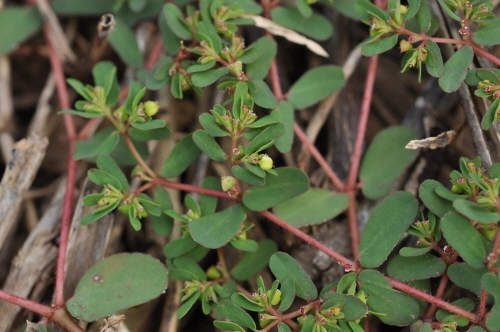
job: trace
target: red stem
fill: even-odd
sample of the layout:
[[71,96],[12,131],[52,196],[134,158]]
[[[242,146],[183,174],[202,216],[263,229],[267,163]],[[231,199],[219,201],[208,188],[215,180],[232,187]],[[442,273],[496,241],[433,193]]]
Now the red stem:
[[486,303],[488,294],[486,290],[482,288],[481,295],[479,309],[478,314],[478,318],[479,320],[483,320],[485,316],[486,312]]
[[475,43],[469,40],[465,43],[470,46],[471,46],[476,54],[477,55],[481,56],[488,60],[494,64],[498,66],[500,66],[500,59],[489,53],[483,49]]
[[[61,224],[59,244],[56,272],[56,279],[54,301],[54,305],[57,309],[63,307],[65,302],[64,297],[64,272],[70,228],[73,205],[73,196],[75,189],[76,169],[77,165],[73,157],[75,150],[76,129],[71,115],[63,114],[66,133],[68,141],[68,160],[66,186]],[[49,49],[51,66],[55,77],[59,101],[60,105],[62,109],[70,109],[70,103],[62,62],[55,50],[48,27],[45,25],[44,30],[46,39]]]
[[270,71],[270,75],[272,86],[273,92],[278,101],[284,100],[284,96],[282,91],[280,82],[279,77],[276,60],[273,60],[271,64]]
[[345,191],[345,186],[335,173],[330,166],[317,149],[308,139],[306,135],[299,125],[295,121],[294,126],[294,133],[299,139],[307,148],[311,154],[322,168],[326,174],[330,179],[336,188],[341,191]]
[[36,302],[26,299],[4,291],[0,289],[0,300],[2,300],[10,303],[30,310],[44,317],[48,318],[52,317],[56,309],[52,307],[40,304]]
[[364,93],[358,125],[358,128],[355,140],[353,154],[351,158],[351,165],[346,188],[354,190],[356,189],[356,184],[361,158],[368,119],[370,111],[370,106],[372,99],[378,62],[378,55],[374,55],[370,60],[366,81],[364,89]]
[[160,35],[157,39],[149,58],[145,66],[148,70],[152,69],[160,57],[163,50],[163,41]]
[[433,296],[429,294],[398,281],[388,277],[385,278],[390,281],[391,285],[396,289],[400,290],[408,294],[419,298],[427,302],[432,304],[436,304],[437,306],[455,314],[459,315],[466,318],[476,325],[479,321],[475,314],[471,312],[465,310]]
[[260,214],[268,219],[277,225],[283,228],[314,247],[328,255],[345,267],[345,269],[354,272],[358,272],[359,268],[354,262],[348,259],[325,245],[312,237],[303,232],[299,229],[291,225],[285,221],[281,219],[272,213],[268,211],[261,211]]
[[358,223],[356,205],[357,207],[356,196],[356,190],[347,192],[349,203],[347,212],[351,239],[351,245],[354,259],[357,261],[359,260],[359,247],[360,239]]
[[236,200],[236,198],[230,197],[226,192],[195,186],[187,184],[179,183],[167,180],[168,179],[160,178],[159,177],[154,179],[155,182],[161,186],[189,192],[194,192],[205,195],[208,195],[221,198],[228,199]]
[[[435,295],[436,298],[442,299],[445,290],[449,279],[449,278],[446,272],[441,278],[438,288]],[[423,316],[423,320],[431,320],[438,307],[435,303],[431,303],[431,305],[427,311]]]

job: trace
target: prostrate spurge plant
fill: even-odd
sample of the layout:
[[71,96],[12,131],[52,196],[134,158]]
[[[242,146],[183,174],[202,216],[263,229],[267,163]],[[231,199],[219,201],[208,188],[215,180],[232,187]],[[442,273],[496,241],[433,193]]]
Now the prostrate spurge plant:
[[[474,332],[500,330],[500,281],[498,277],[500,202],[500,163],[484,169],[479,159],[460,161],[460,171],[450,173],[451,190],[431,179],[421,184],[418,194],[427,209],[415,223],[419,203],[410,193],[396,192],[383,199],[374,209],[359,241],[356,214],[356,191],[360,186],[365,198],[376,199],[386,196],[400,173],[416,159],[417,152],[403,149],[407,142],[417,137],[408,127],[392,127],[381,132],[374,140],[359,164],[378,55],[394,47],[400,41],[403,71],[413,67],[437,77],[444,91],[456,91],[464,81],[478,87],[475,94],[493,101],[482,123],[484,130],[497,121],[500,101],[500,72],[497,68],[469,70],[475,53],[498,65],[500,61],[480,46],[500,44],[499,19],[495,18],[489,1],[438,0],[445,13],[459,22],[460,40],[431,37],[438,28],[427,0],[409,0],[406,7],[397,0],[388,0],[387,11],[365,0],[338,1],[328,4],[351,17],[365,21],[370,27],[370,39],[362,43],[362,52],[371,58],[351,171],[346,182],[340,181],[294,122],[294,111],[311,106],[344,86],[342,69],[328,64],[305,72],[285,94],[281,90],[276,63],[277,44],[269,34],[246,46],[238,26],[254,23],[257,13],[313,39],[326,39],[333,33],[330,23],[310,6],[316,1],[296,0],[296,8],[279,7],[279,1],[201,1],[182,10],[174,3],[131,0],[105,4],[93,11],[115,11],[117,24],[108,33],[109,42],[127,65],[137,68],[137,80],[130,82],[125,99],[121,100],[116,68],[111,62],[98,62],[92,72],[95,86],[87,85],[73,78],[66,81],[83,99],[60,113],[91,118],[104,117],[111,123],[88,140],[77,141],[75,159],[96,160],[97,168],[88,171],[88,179],[102,187],[101,192],[85,196],[83,203],[96,208],[80,220],[85,226],[116,210],[127,215],[133,228],[139,231],[145,222],[151,222],[154,230],[165,237],[171,234],[174,219],[180,221],[181,236],[169,242],[164,249],[169,278],[185,281],[177,317],[181,318],[199,301],[204,314],[215,317],[214,326],[227,331],[267,331],[275,327],[280,331],[364,331],[375,316],[387,325],[411,325],[411,331],[456,331],[460,326]],[[168,281],[164,265],[144,254],[120,254],[101,260],[82,278],[72,298],[64,305],[73,317],[90,322],[157,297],[163,292]],[[164,139],[171,134],[164,121],[155,117],[160,107],[154,100],[143,101],[147,89],[159,89],[169,85],[173,97],[182,98],[188,89],[202,94],[202,88],[216,84],[227,99],[198,117],[202,128],[180,139],[157,174],[144,162],[148,154],[146,141]],[[247,219],[248,213],[258,213],[327,254],[344,267],[346,275],[319,291],[297,262],[269,240],[253,241],[247,237],[253,226]],[[291,150],[294,132],[315,156],[339,192],[310,188],[307,175],[294,167],[277,167],[265,150],[273,146],[282,154]],[[354,260],[347,259],[296,228],[333,218],[346,211],[350,222]],[[229,165],[231,173],[219,179],[207,176],[200,188],[168,180],[181,174],[204,152],[212,161]],[[161,37],[146,67],[129,26],[139,17],[157,15]],[[52,308],[22,302],[1,293],[0,297],[34,310],[70,330],[80,332],[62,306]],[[276,280],[269,286],[259,276],[254,294],[240,285],[268,265]],[[52,3],[56,13],[84,14],[87,9],[75,0],[59,0]],[[442,298],[449,281],[480,298],[474,301],[469,296],[447,303]],[[165,187],[201,194],[184,196],[184,213],[175,212]],[[406,232],[417,237],[416,247],[404,247],[389,260],[386,271],[379,269]],[[227,245],[246,253],[232,269],[225,265],[225,252],[219,248]],[[141,186],[132,192],[128,178],[119,167],[123,165],[135,165],[131,177],[141,179]],[[218,263],[205,269],[197,263],[212,249],[217,249]],[[456,44],[460,48],[444,63],[438,43]],[[230,200],[229,208],[218,209],[218,198]],[[24,39],[34,27],[27,27],[17,38]],[[28,9],[27,13],[41,24],[41,18]],[[438,290],[431,288],[431,278],[437,278]],[[301,307],[292,307],[298,297],[303,300]],[[257,116],[256,107],[264,109],[263,116]],[[162,45],[167,55],[160,56]],[[264,81],[269,76],[272,88]]]

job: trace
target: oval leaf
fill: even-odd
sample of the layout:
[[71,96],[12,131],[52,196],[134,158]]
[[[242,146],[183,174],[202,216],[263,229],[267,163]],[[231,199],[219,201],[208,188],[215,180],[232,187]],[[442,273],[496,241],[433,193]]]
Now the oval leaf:
[[406,257],[398,255],[391,259],[387,269],[389,276],[401,281],[409,281],[426,279],[442,275],[446,268],[446,264],[441,260],[430,254],[426,254],[420,256],[410,257]]
[[362,162],[360,169],[360,179],[363,185],[362,192],[367,198],[374,199],[384,196],[389,190],[393,184],[400,175],[414,160],[419,153],[415,150],[410,150],[405,148],[406,144],[411,140],[416,139],[416,135],[411,128],[403,126],[398,126],[386,129],[377,134],[367,150]]
[[283,252],[276,252],[270,259],[269,266],[273,274],[278,280],[282,281],[286,279],[291,279],[294,281],[296,288],[296,296],[306,300],[314,300],[318,295],[317,289],[306,272],[301,267],[291,256]]
[[372,56],[378,54],[383,53],[391,49],[396,45],[398,40],[398,35],[394,35],[389,37],[366,44],[362,46],[362,54],[366,56]]
[[2,41],[0,44],[0,55],[10,52],[14,49],[26,39],[40,29],[43,23],[43,19],[42,16],[36,7],[25,7],[21,8],[13,7],[10,7],[0,10],[0,40]]
[[235,280],[239,281],[243,281],[248,279],[256,273],[262,269],[267,266],[269,259],[277,250],[277,246],[272,240],[265,239],[261,241],[260,240],[258,250],[254,252],[246,252],[243,256],[232,270],[231,275]]
[[488,224],[497,223],[500,219],[500,215],[496,212],[491,211],[480,205],[476,203],[466,200],[462,199],[458,199],[453,202],[453,207],[459,212],[466,217],[470,219],[478,222],[484,224]]
[[500,44],[500,34],[498,34],[500,27],[500,18],[497,18],[478,28],[475,32],[472,39],[478,44],[483,45],[490,46]]
[[196,130],[193,135],[193,140],[200,149],[207,154],[209,158],[215,161],[220,162],[224,162],[227,158],[226,154],[212,136],[207,132],[203,130]]
[[470,266],[477,268],[481,267],[486,256],[486,253],[479,233],[471,224],[468,219],[455,212],[449,212],[441,219],[440,226],[444,237],[448,242]]
[[456,52],[450,58],[443,67],[444,71],[443,75],[439,79],[439,86],[446,92],[453,92],[458,90],[463,82],[467,75],[467,69],[470,65],[473,59],[474,52],[470,46],[466,45]]
[[436,192],[437,187],[442,187],[444,188],[442,184],[434,180],[426,180],[420,185],[419,190],[419,196],[427,208],[436,215],[440,217],[444,216],[447,212],[454,211],[453,207],[452,202],[440,196]]
[[186,170],[189,165],[197,159],[201,151],[194,142],[192,138],[192,134],[190,134],[181,139],[175,146],[168,157],[164,164],[160,173],[160,175],[169,178],[179,175]]
[[304,17],[297,9],[289,7],[278,7],[271,10],[271,16],[274,21],[281,25],[305,35],[318,40],[324,40],[329,38],[333,32],[332,24],[322,15],[314,13],[308,17]]
[[376,206],[369,218],[361,239],[360,246],[360,262],[364,267],[369,268],[377,267],[382,264],[404,234],[413,221],[418,209],[418,204],[415,198],[409,192],[396,192],[386,198]]
[[343,212],[348,207],[348,198],[346,194],[332,194],[330,191],[321,189],[310,189],[303,194],[290,199],[274,207],[274,213],[279,217],[296,227],[300,227],[316,223],[320,223],[333,218]]
[[129,26],[124,22],[117,18],[115,21],[115,26],[108,36],[109,43],[123,61],[129,66],[137,68],[143,66],[143,61],[141,53],[139,49],[137,41],[135,36],[133,32]]
[[237,234],[240,229],[240,227],[246,217],[246,213],[244,209],[240,204],[237,204],[232,207],[217,213],[202,217],[198,219],[190,221],[189,226],[190,233],[195,241],[208,248],[218,248],[226,244]]
[[329,66],[321,66],[308,71],[296,82],[293,85],[290,89],[288,99],[296,109],[302,109],[312,105],[320,101],[341,88],[345,83],[343,70],[336,66],[327,65]]
[[258,211],[263,211],[278,204],[307,191],[309,186],[309,181],[307,175],[298,169],[290,167],[284,167],[273,170],[278,174],[276,176],[272,175],[266,176],[266,183],[262,186],[255,186],[246,191],[243,197],[243,202],[245,206],[251,210]]
[[108,257],[98,262],[86,272],[79,282],[75,291],[75,295],[68,301],[66,306],[71,315],[88,322],[95,321],[124,309],[144,303],[157,297],[163,293],[167,286],[167,272],[165,266],[156,259],[148,255],[137,253],[123,253]]

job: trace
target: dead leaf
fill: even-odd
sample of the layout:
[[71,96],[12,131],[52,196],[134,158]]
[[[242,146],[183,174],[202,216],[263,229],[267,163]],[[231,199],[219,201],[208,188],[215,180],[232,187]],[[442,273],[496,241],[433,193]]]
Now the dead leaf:
[[310,50],[314,53],[321,56],[325,57],[329,57],[328,53],[317,43],[290,29],[280,25],[272,21],[261,16],[255,15],[245,15],[243,16],[249,18],[254,21],[256,26],[264,29],[274,35],[281,36],[294,43],[306,46]]
[[412,140],[406,145],[406,149],[410,149],[427,148],[432,149],[441,148],[446,146],[450,144],[456,136],[456,132],[452,130],[441,133],[437,136],[433,137],[429,137],[421,140]]

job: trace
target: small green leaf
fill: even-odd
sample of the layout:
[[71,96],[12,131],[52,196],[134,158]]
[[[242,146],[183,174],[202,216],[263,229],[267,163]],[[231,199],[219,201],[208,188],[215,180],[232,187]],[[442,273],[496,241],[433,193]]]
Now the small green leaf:
[[267,84],[261,79],[254,79],[247,82],[250,95],[251,95],[254,100],[255,104],[264,108],[270,108],[268,109],[274,108],[277,104],[277,100]]
[[97,209],[90,213],[82,217],[81,221],[80,222],[81,225],[87,225],[92,223],[103,217],[107,214],[111,212],[115,209],[117,208],[120,203],[120,201],[118,201],[108,206]]
[[184,40],[191,40],[192,34],[183,20],[183,15],[181,11],[175,4],[168,3],[163,6],[163,15],[165,15],[166,21],[168,25],[175,35]]
[[[155,232],[165,237],[171,234],[173,227],[173,218],[164,213],[162,213],[159,217],[155,216],[151,216],[150,218],[152,226]],[[162,211],[172,209],[173,205],[167,192],[164,188],[158,186],[155,190],[154,195],[154,201],[159,204]]]
[[228,132],[223,129],[215,122],[215,117],[208,113],[202,113],[199,117],[200,124],[202,125],[203,129],[207,132],[212,136],[217,137],[222,137],[227,136],[230,134]]
[[448,212],[441,220],[440,225],[443,235],[448,242],[460,255],[467,263],[473,267],[477,268],[482,267],[486,254],[479,232],[475,229],[467,219],[455,212]]
[[111,157],[104,155],[97,157],[97,165],[100,170],[109,174],[119,181],[119,187],[114,188],[120,189],[124,191],[129,191],[129,185],[128,180],[116,163]]
[[481,123],[481,126],[483,130],[488,130],[491,126],[492,124],[496,122],[498,117],[497,113],[500,107],[500,99],[497,99],[493,101],[493,102],[490,106],[487,112],[484,116]]
[[42,16],[36,6],[28,6],[26,7],[7,7],[0,10],[0,55],[5,54],[15,49],[21,43],[40,29],[44,21]]
[[484,207],[479,204],[466,200],[462,199],[458,199],[453,202],[453,207],[459,212],[466,217],[482,224],[490,224],[497,223],[500,219],[500,213],[491,211]]
[[245,332],[245,330],[236,324],[231,322],[225,321],[221,321],[215,320],[213,323],[215,327],[216,327],[221,330],[226,331],[232,331],[241,332]]
[[118,100],[120,90],[117,79],[116,74],[117,67],[110,61],[101,61],[94,66],[92,72],[94,80],[96,86],[100,86],[103,87],[106,93],[107,101],[107,105],[114,106]]
[[408,10],[406,14],[404,16],[404,20],[406,21],[415,16],[419,10],[420,9],[421,1],[422,0],[409,0],[408,3]]
[[218,248],[226,244],[237,234],[240,229],[240,227],[246,217],[246,213],[244,208],[239,204],[237,204],[232,207],[217,213],[202,217],[198,219],[190,221],[189,228],[190,233],[195,241],[208,248]]
[[[203,216],[215,213],[218,201],[218,198],[213,196],[207,195],[200,195],[199,202],[201,214]],[[202,188],[205,188],[215,190],[221,190],[221,185],[220,178],[209,176],[204,179],[202,183]]]
[[358,279],[361,284],[361,289],[367,293],[367,303],[370,310],[379,313],[384,313],[378,317],[383,322],[390,325],[406,325],[410,324],[419,317],[420,313],[419,307],[416,301],[408,295],[392,289],[390,283],[379,272],[372,270],[364,270],[359,275]]
[[67,302],[66,307],[72,316],[88,322],[95,321],[124,309],[129,308],[150,301],[163,293],[167,286],[167,272],[164,265],[151,256],[139,253],[123,253],[108,257],[96,263],[80,280],[75,291],[75,295]]
[[345,211],[348,205],[348,198],[346,194],[332,194],[329,190],[317,189],[309,189],[308,191],[300,195],[290,199],[274,207],[274,213],[279,217],[295,227],[301,227],[317,223],[320,223],[333,218]]
[[323,294],[322,298],[326,301],[322,306],[322,309],[328,309],[328,302],[338,300],[343,300],[344,304],[342,307],[342,312],[344,315],[344,320],[348,321],[352,321],[360,319],[366,315],[368,310],[367,306],[359,299],[353,295],[349,295],[336,292],[330,292]]
[[398,40],[398,35],[394,35],[389,37],[374,41],[369,43],[362,46],[362,54],[366,56],[372,56],[378,54],[383,53],[391,49],[396,45]]
[[396,192],[386,198],[376,206],[368,220],[360,242],[360,263],[367,268],[379,267],[387,258],[413,221],[418,209],[418,204],[415,198],[409,192]]
[[426,45],[426,49],[428,52],[426,63],[426,68],[429,74],[434,77],[439,77],[444,73],[442,56],[438,45],[431,40],[427,40]]
[[296,286],[294,280],[291,278],[287,278],[285,279],[280,281],[281,285],[280,284],[280,289],[282,292],[281,301],[278,310],[281,312],[283,312],[290,308],[293,303],[295,299],[296,293]]
[[418,248],[408,247],[404,247],[400,249],[399,254],[404,257],[414,257],[423,255],[429,252],[432,248],[433,247]]
[[164,46],[163,48],[167,55],[175,56],[179,52],[181,45],[181,40],[172,30],[167,23],[166,16],[163,11],[158,17],[158,25]]
[[419,10],[416,14],[416,18],[419,24],[421,32],[427,32],[431,27],[431,23],[432,19],[430,7],[428,1],[421,1]]
[[223,76],[227,74],[229,72],[227,68],[225,67],[220,67],[220,68],[208,70],[207,71],[194,73],[191,77],[192,82],[194,86],[201,87],[205,87],[213,83]]
[[271,115],[275,116],[284,127],[284,134],[280,136],[275,140],[274,145],[281,153],[285,153],[290,151],[293,142],[294,136],[294,128],[293,130],[295,112],[293,107],[291,103],[287,101],[281,101],[277,107],[271,113]]
[[277,176],[267,176],[265,185],[252,187],[244,193],[243,200],[244,205],[251,210],[257,211],[261,211],[265,210],[300,194],[308,190],[309,185],[308,176],[298,169],[289,167],[285,167],[275,169]]
[[172,260],[173,266],[170,268],[169,275],[172,279],[179,280],[195,280],[206,281],[206,276],[205,271],[198,265],[194,259],[184,256],[178,257]]
[[157,140],[169,137],[171,133],[169,129],[166,127],[162,127],[164,128],[160,128],[149,130],[142,130],[134,128],[129,128],[128,133],[133,140],[144,142],[144,141]]
[[270,66],[276,55],[277,51],[277,46],[276,42],[272,39],[268,37],[262,37],[248,47],[245,51],[242,57],[237,59],[243,62],[243,63],[247,63],[246,70],[246,74],[252,79],[264,79],[267,75],[269,71]]
[[[209,23],[209,21],[200,21],[197,26],[198,30],[195,34],[198,38],[198,35],[202,35],[204,38],[202,39],[197,38],[198,41],[204,40],[210,43],[208,44],[212,46],[213,50],[217,53],[219,53],[222,49],[222,42],[220,37],[215,29],[213,24]],[[205,38],[208,38],[208,40],[206,39]]]
[[474,293],[478,296],[481,296],[482,287],[480,282],[482,275],[486,273],[486,268],[472,268],[469,264],[465,263],[457,263],[450,266],[447,271],[448,275],[453,283],[460,287],[468,290]]
[[403,126],[389,127],[377,134],[368,148],[363,159],[360,169],[360,174],[359,176],[363,186],[362,191],[367,198],[374,199],[379,198],[387,194],[391,187],[404,170],[413,162],[418,154],[418,151],[404,148],[408,142],[417,138],[415,133],[411,128]]
[[113,49],[114,49],[122,60],[129,66],[137,68],[142,67],[143,63],[142,55],[139,49],[137,41],[133,32],[128,25],[117,17],[115,20],[115,26],[113,30],[108,34],[108,40]]
[[93,113],[80,111],[72,110],[63,110],[57,113],[60,114],[68,114],[80,116],[84,118],[98,118],[103,116],[102,113]]
[[321,66],[308,71],[295,82],[290,89],[288,99],[296,109],[303,109],[316,103],[337,91],[344,85],[345,81],[342,69],[336,66],[326,65],[328,66]]
[[260,133],[247,145],[245,149],[245,153],[248,155],[258,152],[262,151],[264,146],[265,147],[266,147],[273,142],[276,135],[275,131],[271,127],[267,127]]
[[256,327],[255,323],[249,314],[244,311],[243,309],[232,302],[228,300],[221,300],[217,305],[217,311],[224,317],[238,324],[249,328],[256,331]]
[[436,189],[443,186],[442,184],[434,180],[426,180],[420,185],[419,190],[419,196],[422,201],[427,208],[436,215],[440,217],[444,216],[447,212],[454,211],[452,202],[440,196],[436,193]]
[[[271,10],[271,16],[274,21],[279,24],[302,34],[318,40],[326,40],[332,35],[333,29],[332,24],[323,16],[313,12],[307,17],[303,16],[298,9],[290,7],[277,7]],[[298,0],[301,1],[306,1],[302,0]]]
[[265,182],[265,178],[257,176],[249,170],[244,168],[237,165],[231,167],[231,173],[238,179],[252,185],[263,185]]
[[222,162],[226,161],[227,157],[225,153],[220,146],[215,140],[209,133],[203,130],[198,130],[193,133],[193,140],[198,147],[204,152],[213,160],[218,162]]
[[134,122],[130,123],[131,126],[137,129],[146,131],[151,130],[164,128],[166,124],[164,120],[162,119],[153,119],[153,120],[145,122]]
[[191,295],[179,308],[176,313],[176,317],[179,319],[183,318],[189,311],[196,302],[200,297],[201,291],[197,291]]
[[438,0],[438,1],[447,14],[449,16],[453,19],[459,22],[461,22],[462,18],[456,14],[454,10],[451,9],[447,4],[445,0]]
[[307,300],[314,300],[318,295],[317,289],[306,272],[301,267],[291,256],[283,252],[278,252],[271,256],[269,263],[269,267],[274,276],[279,280],[291,279],[294,281],[296,289],[296,295],[301,298]]
[[243,256],[235,266],[231,272],[231,275],[235,280],[240,281],[246,280],[252,277],[256,273],[265,267],[266,267],[270,258],[277,250],[277,246],[273,241],[266,239],[259,242],[259,246],[256,252],[246,252]]
[[76,160],[80,160],[85,158],[89,158],[101,155],[107,155],[111,153],[117,146],[120,137],[118,133],[114,131],[114,127],[109,127],[100,131],[96,134],[89,140],[83,140],[77,141],[76,146],[76,152],[73,158]]
[[193,240],[191,236],[187,235],[187,236],[180,237],[170,241],[164,248],[164,252],[165,256],[169,259],[179,257],[193,249],[199,245]]
[[487,46],[491,46],[495,45],[500,44],[500,37],[498,31],[500,28],[500,18],[497,18],[479,27],[474,33],[472,40],[481,45]]
[[234,239],[229,242],[233,247],[234,247],[239,250],[249,252],[255,252],[258,248],[258,243],[252,240],[246,239]]
[[395,279],[402,281],[406,281],[426,279],[441,276],[446,268],[446,264],[441,260],[430,254],[426,254],[420,256],[410,257],[406,257],[398,255],[391,259],[387,269],[388,274]]
[[259,303],[252,300],[247,297],[243,294],[239,293],[235,293],[231,295],[231,300],[238,305],[247,310],[253,311],[256,312],[262,312],[264,309]]
[[458,90],[463,82],[467,75],[467,70],[471,63],[473,59],[474,53],[470,46],[466,45],[459,50],[451,56],[449,60],[445,63],[443,67],[444,71],[443,75],[439,79],[439,86],[446,92],[453,92]]
[[195,161],[198,157],[201,151],[194,142],[192,138],[192,134],[190,134],[181,139],[175,146],[168,157],[163,166],[161,170],[160,175],[168,178],[171,178],[179,175],[187,169],[191,163]]

